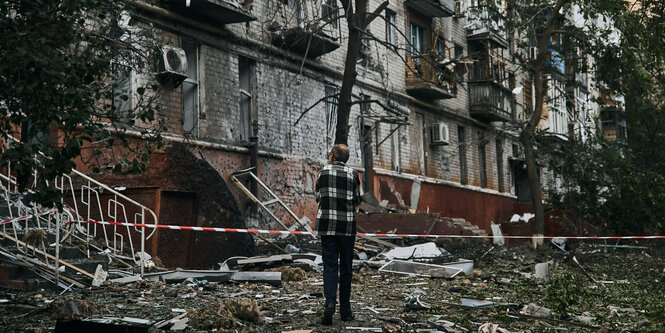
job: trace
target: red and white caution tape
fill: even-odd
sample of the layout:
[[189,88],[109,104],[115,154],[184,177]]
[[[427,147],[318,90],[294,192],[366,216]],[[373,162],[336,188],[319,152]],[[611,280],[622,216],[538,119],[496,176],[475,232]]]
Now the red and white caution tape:
[[24,216],[13,218],[8,219],[0,221],[0,225],[11,223],[28,219],[33,217],[37,217],[49,214],[56,212],[55,208],[50,210],[46,211],[35,214],[32,214]]
[[[167,225],[149,224],[127,223],[87,220],[89,221],[72,221],[67,223],[91,223],[96,224],[159,229],[179,230],[190,231],[204,231],[236,233],[282,234],[307,235],[314,235],[314,232],[300,231],[267,230],[259,229],[245,229],[231,228],[209,227],[183,226]],[[399,234],[377,233],[357,233],[356,236],[379,237],[404,238],[468,238],[491,239],[495,237],[491,235],[440,235],[418,234]],[[504,235],[503,238],[510,239],[528,239],[537,238],[550,239],[554,238],[607,240],[614,239],[665,239],[665,236],[514,236]]]

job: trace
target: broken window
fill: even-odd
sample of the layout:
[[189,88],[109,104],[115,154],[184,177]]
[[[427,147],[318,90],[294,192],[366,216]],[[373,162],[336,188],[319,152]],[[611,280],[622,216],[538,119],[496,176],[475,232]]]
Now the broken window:
[[239,77],[240,99],[240,141],[248,141],[252,133],[251,125],[252,119],[253,100],[252,83],[252,78],[253,62],[249,59],[240,56],[239,61]]
[[498,186],[497,190],[500,192],[504,192],[504,179],[503,175],[504,171],[503,166],[503,152],[504,154],[503,141],[500,139],[496,139],[495,143],[496,145],[496,154],[497,172],[497,176]]
[[132,83],[132,68],[128,65],[123,64],[120,62],[114,62],[112,65],[112,78],[113,100],[114,115],[120,119],[127,116],[131,112],[133,105],[133,98],[132,94],[133,90]]
[[307,9],[306,4],[304,0],[287,0],[287,4],[289,8],[291,8],[296,19],[298,27],[304,28],[306,24],[307,18]]
[[337,6],[337,0],[324,0],[322,5],[321,12],[322,19],[325,23],[330,24],[334,29],[338,28],[338,21],[339,23],[338,12],[339,10]]
[[411,55],[419,55],[426,52],[427,46],[426,29],[423,27],[411,21],[410,26],[410,51]]
[[487,187],[487,183],[486,160],[486,142],[483,137],[482,133],[478,132],[479,144],[478,143],[479,171],[480,185],[483,189]]
[[339,87],[332,85],[325,85],[325,96],[328,97],[325,101],[326,117],[327,140],[329,146],[334,138],[335,134],[337,117],[337,113],[338,97],[336,96],[339,92]]
[[183,102],[183,131],[186,133],[190,133],[194,130],[198,116],[199,98],[198,64],[198,45],[192,41],[183,41],[182,47],[185,52],[187,60],[187,77],[182,84]]
[[396,14],[395,12],[388,9],[385,10],[386,32],[386,41],[389,45],[394,46],[396,46],[396,33],[395,29],[396,19]]
[[465,185],[468,183],[467,170],[466,151],[465,128],[461,126],[458,126],[458,144],[459,154],[460,176],[460,184]]

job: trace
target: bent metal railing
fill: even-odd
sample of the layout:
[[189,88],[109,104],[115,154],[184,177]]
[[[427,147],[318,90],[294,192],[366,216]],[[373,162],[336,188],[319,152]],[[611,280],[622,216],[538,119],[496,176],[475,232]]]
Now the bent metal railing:
[[[74,239],[85,244],[87,257],[90,257],[90,251],[106,252],[118,261],[126,264],[124,260],[131,259],[138,266],[143,277],[145,266],[145,242],[155,234],[156,228],[147,234],[145,228],[114,226],[104,226],[84,222],[92,220],[98,221],[149,224],[158,224],[158,219],[153,210],[119,192],[120,191],[98,181],[74,169],[70,174],[60,176],[53,180],[53,186],[61,192],[64,209],[60,212],[54,209],[47,209],[35,204],[24,204],[22,200],[23,194],[19,192],[17,180],[12,174],[11,161],[0,174],[0,206],[6,206],[5,214],[8,218],[2,225],[2,236],[14,241],[19,252],[26,255],[40,256],[53,273],[58,284],[60,263],[68,265],[59,258],[60,248],[63,243]],[[55,243],[48,246],[43,242],[31,245],[19,239],[19,233],[30,229],[43,230],[50,233],[55,233]],[[56,256],[49,255],[47,249],[52,246]],[[39,175],[33,171],[33,186]],[[138,241],[139,253],[135,245]],[[54,265],[50,265],[49,260],[53,261]],[[34,191],[29,187],[28,192]],[[28,248],[32,250],[30,255]],[[126,255],[132,255],[129,259]]]

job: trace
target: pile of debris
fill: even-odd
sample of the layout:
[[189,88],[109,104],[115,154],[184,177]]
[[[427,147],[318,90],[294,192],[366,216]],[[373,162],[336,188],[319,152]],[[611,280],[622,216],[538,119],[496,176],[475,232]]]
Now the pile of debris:
[[[99,286],[74,289],[63,294],[47,290],[23,291],[0,290],[0,306],[4,310],[0,320],[7,331],[45,331],[68,332],[101,330],[141,332],[160,330],[184,331],[319,332],[351,331],[368,332],[473,332],[600,331],[605,328],[639,331],[658,331],[664,328],[658,317],[660,309],[658,293],[649,293],[665,281],[664,251],[619,248],[612,250],[589,245],[580,246],[573,262],[571,254],[554,247],[538,249],[494,247],[486,242],[447,240],[386,248],[366,259],[356,258],[352,292],[352,306],[356,319],[350,322],[335,320],[332,327],[318,326],[324,302],[320,258],[316,253],[271,254],[246,258],[232,258],[220,264],[220,269],[192,271],[180,270],[153,273],[144,279],[131,282],[106,281]],[[259,242],[259,249],[273,251],[274,245]],[[284,245],[295,239],[274,240],[275,244]],[[467,260],[461,260],[455,253],[463,253]],[[236,274],[245,278],[230,279]],[[266,279],[263,274],[278,277]]]

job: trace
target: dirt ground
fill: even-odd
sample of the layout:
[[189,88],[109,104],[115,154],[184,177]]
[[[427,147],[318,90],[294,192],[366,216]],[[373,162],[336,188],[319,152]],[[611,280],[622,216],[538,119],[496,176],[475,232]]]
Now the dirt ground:
[[[180,315],[187,320],[182,324],[185,331],[275,332],[479,332],[483,324],[497,324],[499,328],[511,332],[665,332],[665,303],[662,292],[665,288],[665,246],[658,243],[624,243],[648,248],[608,248],[585,244],[578,245],[574,252],[564,252],[549,245],[539,249],[494,247],[490,242],[473,240],[457,240],[437,243],[457,257],[475,260],[474,273],[449,279],[414,277],[386,274],[363,264],[359,265],[352,287],[352,305],[356,320],[344,323],[335,315],[333,325],[328,327],[319,325],[324,299],[322,295],[322,273],[313,270],[305,273],[306,280],[286,282],[277,287],[266,284],[242,283],[207,283],[199,281],[169,284],[142,281],[124,285],[111,285],[67,292],[0,290],[0,327],[3,332],[53,332],[57,318],[116,318],[130,317],[149,320],[150,331],[157,331],[154,324]],[[550,281],[534,279],[534,264],[549,262]],[[499,304],[474,308],[462,306],[462,298],[489,300]],[[523,310],[530,304],[535,308],[543,307],[553,312],[547,319]],[[81,314],[73,317],[66,306],[68,300],[78,300]],[[421,306],[413,303],[417,298]]]

